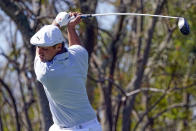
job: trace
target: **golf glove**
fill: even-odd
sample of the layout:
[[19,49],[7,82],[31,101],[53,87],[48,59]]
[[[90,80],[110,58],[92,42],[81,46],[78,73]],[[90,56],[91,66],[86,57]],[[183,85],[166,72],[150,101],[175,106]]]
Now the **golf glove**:
[[65,12],[61,12],[59,13],[58,14],[55,19],[56,23],[57,23],[61,26],[59,27],[66,26],[70,21],[71,20],[76,17],[72,17],[68,14],[70,13]]

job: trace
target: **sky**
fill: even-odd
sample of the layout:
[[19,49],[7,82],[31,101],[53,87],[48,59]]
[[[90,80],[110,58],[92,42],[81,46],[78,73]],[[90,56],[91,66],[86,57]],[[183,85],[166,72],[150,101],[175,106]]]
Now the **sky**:
[[[16,27],[13,21],[11,21],[9,17],[0,9],[0,16],[3,17],[3,21],[0,22],[0,31],[1,29],[0,36],[0,53],[4,52],[6,55],[6,52],[10,52],[9,47],[8,43],[9,43],[14,40],[11,39],[11,37],[12,39],[16,30]],[[17,43],[16,47],[22,46],[22,39],[21,35],[19,31],[17,31],[16,40],[17,40],[16,42],[14,41],[14,43]],[[5,59],[5,58],[0,55],[0,69],[3,65],[4,67],[5,61],[4,63]]]
[[[97,16],[98,23],[101,28],[106,29],[110,29],[112,28],[112,24],[113,24],[116,18],[116,16]],[[111,5],[104,1],[105,2],[100,2],[98,3],[98,7],[96,11],[96,13],[108,13],[115,12],[115,10],[114,6]]]

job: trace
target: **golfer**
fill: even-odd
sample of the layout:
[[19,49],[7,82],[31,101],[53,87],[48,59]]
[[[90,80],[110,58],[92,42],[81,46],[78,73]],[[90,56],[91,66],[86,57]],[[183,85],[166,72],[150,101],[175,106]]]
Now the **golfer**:
[[[102,130],[95,113],[89,102],[88,97],[86,91],[85,83],[87,78],[88,64],[88,53],[81,43],[77,34],[75,30],[75,26],[81,22],[79,14],[75,12],[73,13],[60,12],[55,19],[51,25],[46,25],[40,29],[37,33],[34,34],[30,41],[34,45],[36,46],[36,54],[34,64],[34,69],[36,74],[37,80],[41,82],[44,88],[47,97],[49,102],[50,109],[52,116],[54,124],[50,127],[49,131],[100,131]],[[67,49],[65,46],[65,40],[59,28],[60,27],[67,25],[66,30],[67,28],[69,46]],[[70,21],[74,16],[75,18]]]

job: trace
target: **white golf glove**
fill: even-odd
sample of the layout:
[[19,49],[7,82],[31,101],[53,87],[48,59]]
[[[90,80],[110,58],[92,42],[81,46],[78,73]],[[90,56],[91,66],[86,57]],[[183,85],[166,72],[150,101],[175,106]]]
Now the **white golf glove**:
[[59,27],[66,26],[70,21],[71,20],[75,18],[74,16],[70,17],[69,13],[65,12],[62,12],[58,13],[58,14],[55,19],[56,23],[57,23],[61,26]]

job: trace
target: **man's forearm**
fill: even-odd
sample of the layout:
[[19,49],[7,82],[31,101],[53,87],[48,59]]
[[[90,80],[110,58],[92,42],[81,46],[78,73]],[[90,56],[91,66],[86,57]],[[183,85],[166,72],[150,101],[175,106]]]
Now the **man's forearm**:
[[71,28],[67,27],[68,36],[69,46],[76,45],[81,45],[80,39],[79,38],[76,32],[75,28],[71,27],[69,27]]

